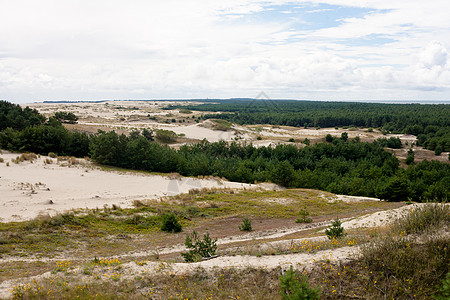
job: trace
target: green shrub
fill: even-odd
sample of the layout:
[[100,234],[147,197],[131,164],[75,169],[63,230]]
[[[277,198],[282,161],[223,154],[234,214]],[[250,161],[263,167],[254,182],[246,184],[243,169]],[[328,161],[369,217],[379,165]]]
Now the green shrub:
[[243,219],[242,223],[239,227],[240,230],[243,231],[252,231],[252,227],[251,222],[248,218],[244,218],[246,219]]
[[161,142],[164,143],[171,143],[176,142],[177,134],[174,132],[169,130],[159,129],[156,132],[156,139]]
[[342,225],[342,223],[337,217],[332,223],[332,224],[329,228],[325,230],[325,232],[329,239],[338,238],[345,236],[344,232],[344,228],[340,225]]
[[75,124],[77,123],[78,117],[71,112],[67,112],[61,111],[63,112],[56,112],[54,116],[54,118],[58,121],[62,123]]
[[296,223],[311,223],[312,221],[313,220],[309,217],[307,217],[311,214],[305,209],[301,209],[299,215],[300,213],[300,218],[296,219]]
[[293,138],[289,138],[288,142],[295,142],[295,139]]
[[216,255],[217,245],[217,239],[211,239],[208,232],[203,236],[203,240],[200,239],[196,231],[193,231],[192,235],[188,235],[185,240],[185,246],[190,250],[187,252],[181,254],[186,262],[195,262],[199,261],[203,258],[208,258]]
[[176,214],[170,213],[172,214],[167,214],[163,215],[161,227],[161,230],[167,232],[175,232],[173,233],[181,232],[182,230],[182,226],[179,222],[175,215]]
[[450,299],[450,272],[448,272],[445,278],[445,279],[442,280],[442,286],[438,288],[438,290],[436,294],[432,297],[436,300],[443,300]]
[[305,276],[300,274],[291,266],[289,270],[285,274],[280,277],[281,292],[280,293],[282,299],[287,300],[308,300],[319,299],[321,290],[320,287],[314,288],[316,289],[311,288]]

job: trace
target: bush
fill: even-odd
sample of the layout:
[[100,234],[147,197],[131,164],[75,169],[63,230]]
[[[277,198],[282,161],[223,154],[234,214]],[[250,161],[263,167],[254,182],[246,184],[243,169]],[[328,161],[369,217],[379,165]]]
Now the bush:
[[311,214],[305,209],[301,209],[299,215],[300,213],[300,218],[296,219],[296,223],[311,223],[312,221],[313,220],[309,217],[307,217]]
[[77,123],[78,117],[71,112],[56,112],[54,116],[54,118],[58,121],[62,123],[75,124]]
[[340,225],[342,225],[342,223],[337,217],[332,223],[332,224],[329,228],[325,230],[325,232],[329,239],[338,238],[345,236],[344,232],[344,228]]
[[173,233],[181,232],[182,230],[182,226],[178,221],[175,215],[176,214],[170,213],[172,214],[167,214],[163,215],[161,227],[161,230],[167,232],[175,232]]
[[242,223],[239,227],[240,230],[243,231],[252,231],[252,227],[251,222],[248,218],[244,218],[246,219],[243,219]]
[[193,231],[192,235],[188,235],[185,240],[185,246],[190,250],[187,252],[181,254],[186,262],[195,262],[199,261],[203,258],[208,258],[216,255],[217,245],[217,239],[211,239],[208,232],[203,236],[203,240],[200,239],[196,231]]
[[436,300],[441,300],[450,299],[450,272],[448,272],[445,278],[445,279],[442,280],[442,286],[438,288],[438,292],[432,297]]
[[156,139],[161,142],[164,143],[171,143],[176,142],[177,135],[174,131],[160,129],[156,131]]
[[320,287],[314,288],[316,289],[311,288],[305,276],[300,274],[291,266],[289,270],[285,274],[280,277],[281,292],[280,293],[282,299],[287,300],[308,300],[319,299],[321,290]]

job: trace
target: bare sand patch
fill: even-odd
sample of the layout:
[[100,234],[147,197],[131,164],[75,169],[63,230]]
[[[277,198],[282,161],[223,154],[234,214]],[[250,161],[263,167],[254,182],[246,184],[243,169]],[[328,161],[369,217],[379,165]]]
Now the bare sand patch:
[[[192,189],[215,188],[247,189],[256,188],[270,189],[269,185],[259,185],[238,183],[210,178],[204,179],[155,175],[138,172],[103,171],[83,159],[78,159],[78,164],[72,165],[61,162],[67,166],[55,163],[46,164],[44,160],[52,158],[41,156],[32,162],[26,161],[17,164],[10,161],[19,155],[14,153],[3,153],[4,163],[0,163],[0,221],[4,222],[30,219],[42,214],[54,215],[60,212],[75,209],[104,207],[105,206],[118,205],[124,208],[132,206],[133,201],[151,199],[185,193]],[[9,166],[5,163],[9,162]]]
[[355,219],[343,222],[342,225],[345,229],[357,228],[385,226],[403,216],[415,209],[422,206],[427,205],[424,203],[418,203],[414,204],[405,206],[395,209],[382,211],[367,215],[362,216]]

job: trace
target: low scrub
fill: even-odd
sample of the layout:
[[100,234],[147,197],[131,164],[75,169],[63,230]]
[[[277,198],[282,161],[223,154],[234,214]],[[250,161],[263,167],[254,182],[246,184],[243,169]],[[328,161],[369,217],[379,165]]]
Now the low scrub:
[[172,214],[167,214],[163,215],[162,220],[161,230],[163,231],[177,233],[182,231],[182,226],[179,222],[175,214],[171,213]]
[[407,234],[419,234],[447,229],[448,233],[448,227],[450,223],[450,206],[446,204],[428,204],[423,206],[414,208],[405,216],[401,218],[396,222],[394,223],[393,230],[398,233],[403,232]]
[[363,248],[361,261],[372,273],[373,280],[379,282],[379,286],[390,297],[401,298],[421,296],[419,298],[428,296],[434,293],[438,284],[445,279],[449,271],[450,261],[450,237],[447,233],[450,223],[450,206],[443,204],[428,204],[414,210],[394,224],[391,231],[377,239]]

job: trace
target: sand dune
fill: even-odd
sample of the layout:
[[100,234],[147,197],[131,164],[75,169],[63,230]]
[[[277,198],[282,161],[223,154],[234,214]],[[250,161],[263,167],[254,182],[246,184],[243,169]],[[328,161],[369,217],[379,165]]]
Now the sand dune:
[[[154,199],[163,196],[169,196],[188,192],[192,189],[211,188],[273,188],[273,185],[253,185],[230,182],[214,178],[208,179],[187,178],[175,175],[164,176],[135,172],[102,171],[89,162],[79,158],[74,166],[64,161],[58,164],[57,159],[41,156],[32,162],[26,161],[17,164],[10,161],[20,155],[15,153],[4,153],[0,155],[6,161],[0,164],[0,221],[18,221],[32,218],[41,213],[53,215],[57,213],[76,208],[95,208],[115,204],[124,208],[131,206],[134,200]],[[45,159],[52,160],[53,164],[45,164]]]

